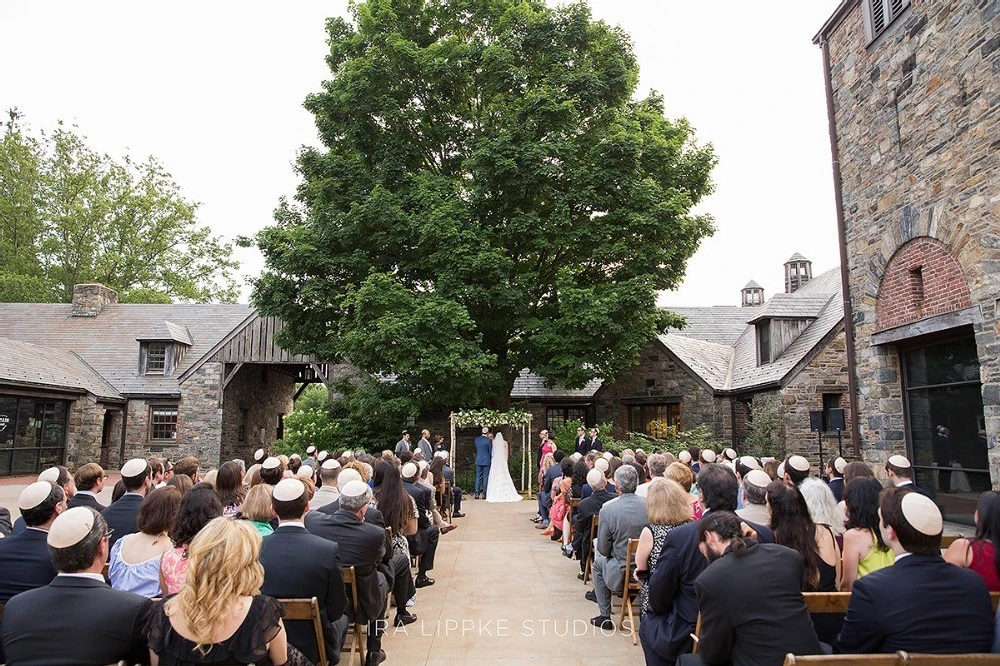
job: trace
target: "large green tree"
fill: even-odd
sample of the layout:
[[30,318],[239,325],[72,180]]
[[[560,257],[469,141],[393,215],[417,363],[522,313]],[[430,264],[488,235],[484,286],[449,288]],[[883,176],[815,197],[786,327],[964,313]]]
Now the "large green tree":
[[12,111],[0,141],[0,301],[43,302],[71,300],[74,284],[95,281],[116,289],[122,302],[235,301],[238,291],[233,274],[238,265],[232,258],[232,246],[197,223],[196,205],[184,199],[177,184],[153,157],[138,164],[127,157],[117,161],[88,147],[85,138],[61,124],[55,131],[35,137],[22,128],[17,113]]
[[593,19],[585,2],[552,8],[540,0],[372,0],[352,5],[352,20],[331,19],[328,24],[332,78],[305,102],[316,118],[323,149],[303,149],[297,164],[303,178],[295,203],[282,202],[274,224],[255,237],[268,263],[253,292],[257,308],[284,319],[283,344],[329,358],[344,358],[381,381],[368,383],[373,397],[391,391],[424,408],[506,403],[514,379],[523,367],[571,387],[629,368],[652,335],[679,320],[656,307],[656,291],[677,287],[699,242],[713,231],[711,220],[690,211],[711,189],[712,149],[697,145],[687,121],[666,119],[661,96],[635,97],[638,69],[631,43],[622,30]]

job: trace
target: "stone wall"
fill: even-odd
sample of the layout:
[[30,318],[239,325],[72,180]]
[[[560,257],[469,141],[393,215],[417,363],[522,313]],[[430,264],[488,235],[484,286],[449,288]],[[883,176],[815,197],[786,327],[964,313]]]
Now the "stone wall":
[[[104,415],[107,408],[102,404],[94,402],[84,396],[70,403],[68,416],[66,438],[66,466],[73,471],[80,466],[89,462],[100,462],[100,457]],[[120,442],[120,420],[118,437],[112,437],[116,443]]]
[[[252,462],[253,452],[259,448],[266,448],[276,440],[278,414],[288,415],[292,412],[295,383],[293,376],[282,373],[277,367],[251,364],[242,367],[225,389],[221,426],[221,460],[241,459]],[[243,411],[246,410],[245,435],[243,442],[239,440],[239,427]]]
[[967,308],[971,305],[968,285],[961,267],[939,240],[925,236],[912,239],[895,252],[886,268],[876,306],[876,329],[880,331],[916,321],[920,319]]
[[995,485],[1000,479],[1000,452],[995,445],[1000,423],[1000,372],[996,297],[1000,292],[1000,201],[996,187],[1000,179],[1000,38],[1000,3],[917,0],[868,48],[860,3],[828,37],[843,194],[849,282],[854,317],[862,454],[870,463],[883,463],[888,452],[904,450],[904,421],[897,349],[871,346],[871,337],[878,327],[876,306],[890,259],[907,243],[918,238],[936,239],[963,270],[972,304],[980,309],[984,323],[974,326],[981,367],[982,389],[991,472]]

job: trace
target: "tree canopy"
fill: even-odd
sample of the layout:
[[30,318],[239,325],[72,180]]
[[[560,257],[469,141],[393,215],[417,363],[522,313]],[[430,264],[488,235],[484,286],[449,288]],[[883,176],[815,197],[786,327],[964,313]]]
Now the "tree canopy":
[[714,231],[710,219],[691,210],[711,189],[710,174],[716,160],[711,147],[698,145],[688,122],[665,118],[663,98],[654,92],[637,99],[638,67],[629,38],[618,28],[594,20],[585,2],[552,8],[540,0],[372,0],[352,5],[352,20],[328,20],[331,79],[305,101],[315,118],[323,148],[303,148],[297,161],[302,180],[295,202],[281,202],[274,224],[255,237],[266,259],[266,270],[255,283],[254,302],[259,309],[286,321],[281,344],[330,359],[345,358],[371,377],[379,395],[390,391],[423,408],[506,404],[514,380],[523,367],[572,388],[629,368],[654,334],[682,321],[655,306],[657,291],[677,287],[699,242]]
[[117,161],[88,147],[84,136],[60,124],[52,133],[33,136],[21,127],[17,111],[12,111],[0,141],[0,302],[70,302],[74,284],[98,281],[117,291],[122,302],[170,302],[174,300],[193,302],[234,302],[239,293],[233,274],[238,265],[232,258],[232,247],[196,221],[196,205],[186,200],[174,180],[153,157],[137,163],[128,157]]

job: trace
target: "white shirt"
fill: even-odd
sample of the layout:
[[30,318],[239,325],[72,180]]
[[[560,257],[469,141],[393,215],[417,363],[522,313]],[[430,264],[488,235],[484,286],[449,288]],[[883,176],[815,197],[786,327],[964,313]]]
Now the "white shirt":
[[95,498],[96,500],[96,494],[91,491],[83,490],[77,490],[77,495],[87,495]]
[[88,573],[58,573],[57,576],[62,577],[70,577],[90,579],[106,584],[108,584],[104,577],[100,574]]
[[280,521],[279,528],[286,527],[297,527],[305,529],[304,522],[302,521]]
[[309,503],[310,510],[316,510],[330,503],[339,499],[339,489],[332,486],[323,486],[316,490],[313,498]]

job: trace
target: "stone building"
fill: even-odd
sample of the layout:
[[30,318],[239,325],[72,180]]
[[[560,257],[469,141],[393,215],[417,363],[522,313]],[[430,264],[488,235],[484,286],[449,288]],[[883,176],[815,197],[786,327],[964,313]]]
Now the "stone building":
[[739,451],[747,435],[751,404],[765,397],[774,398],[781,420],[780,433],[789,452],[803,453],[818,465],[820,458],[818,435],[810,430],[810,411],[824,412],[823,459],[837,448],[838,436],[830,410],[845,409],[850,422],[841,279],[839,268],[813,277],[811,262],[797,253],[784,265],[786,291],[765,301],[762,287],[752,280],[741,292],[742,305],[670,309],[686,318],[686,328],[660,335],[642,350],[636,367],[607,382],[595,381],[576,391],[548,385],[544,379],[523,370],[514,387],[511,400],[527,402],[535,423],[551,428],[574,418],[590,423],[614,422],[618,437],[630,431],[653,433],[663,422],[683,430],[706,424],[717,437],[729,440]]
[[119,305],[116,293],[98,284],[76,285],[72,304],[0,304],[0,476],[31,474],[54,464],[79,465],[93,460],[115,469],[125,458],[159,455],[174,459],[195,454],[208,466],[236,457],[248,459],[255,450],[282,437],[283,416],[291,411],[296,384],[327,380],[328,366],[308,357],[289,354],[273,342],[282,322],[260,315],[247,305]]
[[978,493],[1000,483],[1000,451],[995,447],[1000,421],[1000,373],[997,310],[1000,304],[1000,88],[1000,3],[936,0],[844,0],[814,39],[824,55],[841,248],[849,310],[848,349],[856,391],[857,432],[862,456],[877,468],[894,452],[906,453],[914,463],[917,483],[934,493],[949,519],[969,519]]

